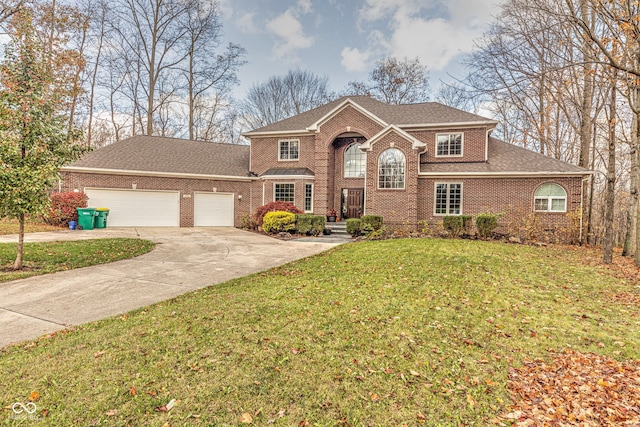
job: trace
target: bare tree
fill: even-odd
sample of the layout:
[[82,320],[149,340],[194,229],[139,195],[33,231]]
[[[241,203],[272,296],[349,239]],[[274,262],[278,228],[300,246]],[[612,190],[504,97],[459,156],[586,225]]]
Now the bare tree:
[[[565,0],[566,10],[556,13],[579,31],[582,36],[589,39],[603,58],[600,62],[626,74],[626,81],[628,105],[634,115],[631,130],[630,152],[631,156],[630,193],[630,217],[634,217],[635,222],[629,229],[635,229],[635,242],[635,264],[640,266],[640,251],[638,247],[640,240],[640,198],[638,192],[640,188],[640,125],[640,58],[640,23],[637,18],[640,13],[640,4],[634,1],[626,0],[611,2],[604,2],[596,0],[579,0],[587,5],[576,4],[574,0]],[[588,19],[593,15],[598,21],[598,31],[594,30]],[[612,44],[612,40],[618,41]]]
[[284,76],[271,76],[266,82],[255,84],[250,88],[246,97],[241,106],[243,120],[246,127],[254,129],[276,122],[319,106],[331,100],[336,97],[328,87],[328,78],[318,76],[309,71],[291,70]]
[[133,57],[140,66],[141,89],[144,94],[144,104],[137,103],[139,107],[144,108],[144,133],[154,135],[154,115],[157,109],[165,107],[158,102],[169,99],[165,96],[158,98],[157,89],[161,80],[187,58],[189,53],[188,46],[184,45],[188,31],[184,22],[191,6],[191,1],[173,0],[122,0],[113,6],[113,15],[111,24],[118,37],[118,43],[122,47],[120,54],[124,61]]
[[388,57],[377,61],[374,67],[369,74],[370,82],[350,82],[344,91],[344,95],[368,95],[390,104],[399,104],[425,102],[429,100],[429,75],[427,67],[420,62],[418,58],[405,58],[401,60],[394,57]]
[[[212,3],[195,0],[187,15],[188,56],[183,74],[187,83],[188,125],[189,139],[193,140],[197,139],[208,140],[204,135],[211,135],[210,126],[215,120],[216,113],[226,109],[210,102],[220,102],[224,104],[230,93],[231,88],[238,83],[237,70],[246,62],[243,58],[246,52],[244,48],[236,44],[230,43],[222,54],[216,52],[220,44],[222,24],[216,2]],[[202,131],[203,126],[210,131]]]
[[0,2],[0,25],[8,21],[8,19],[20,10],[23,6],[25,2],[24,0],[4,0]]

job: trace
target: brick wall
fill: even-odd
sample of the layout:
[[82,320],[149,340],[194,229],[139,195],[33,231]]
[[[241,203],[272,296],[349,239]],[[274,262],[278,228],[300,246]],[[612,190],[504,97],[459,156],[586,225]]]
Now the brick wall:
[[[218,193],[234,193],[234,226],[239,227],[244,214],[253,212],[257,206],[252,204],[252,190],[250,182],[198,179],[170,178],[129,175],[117,175],[62,172],[62,191],[72,191],[77,189],[82,191],[86,188],[97,188],[132,189],[134,182],[137,190],[165,190],[180,191],[180,227],[192,227],[194,219],[194,201],[193,192],[212,192],[215,187]],[[242,200],[238,200],[238,194],[243,196]]]
[[[579,208],[581,192],[581,178],[575,177],[551,178],[540,177],[532,178],[444,178],[438,179],[421,177],[418,181],[418,220],[426,220],[432,224],[442,221],[442,216],[434,216],[434,200],[435,182],[441,182],[462,183],[462,215],[475,215],[486,212],[496,213],[505,212],[498,222],[503,228],[519,223],[534,212],[534,192],[542,184],[549,182],[557,183],[563,187],[567,194],[567,211],[571,212]],[[568,226],[569,220],[566,213],[539,213],[535,215],[544,227],[548,228],[556,226]]]
[[[306,179],[292,179],[270,180],[262,180],[253,182],[252,186],[254,195],[254,211],[258,207],[271,202],[274,201],[274,191],[276,183],[290,183],[294,184],[294,205],[304,211],[305,184],[314,184],[314,180]],[[264,204],[263,201],[263,190],[264,192]],[[314,199],[315,197],[315,187],[314,189]]]
[[[421,162],[426,163],[435,163],[444,162],[448,163],[457,162],[485,162],[487,138],[487,128],[476,128],[437,130],[409,131],[408,133],[427,144],[427,151],[421,157]],[[436,157],[436,135],[443,133],[457,133],[459,132],[463,133],[463,157]]]
[[[404,223],[416,224],[418,219],[417,207],[418,203],[418,152],[412,148],[412,143],[393,131],[384,137],[376,142],[368,153],[367,171],[365,197],[366,214],[376,214],[384,216],[384,222],[389,225],[400,225]],[[406,161],[405,170],[405,189],[378,189],[378,159],[381,153],[391,147],[397,148],[404,153]]]
[[[332,208],[339,212],[340,206],[340,193],[345,184],[343,176],[343,150],[336,151],[332,145],[335,138],[345,133],[355,133],[369,139],[381,130],[382,126],[349,105],[325,123],[320,126],[320,130],[316,135],[316,150],[315,187],[315,195],[314,210],[316,214],[324,214]],[[350,188],[362,188],[362,186]]]
[[[252,172],[260,175],[270,168],[308,168],[314,171],[315,165],[315,140],[314,135],[309,135],[305,136],[285,137],[251,138],[251,166]],[[295,161],[279,161],[279,141],[285,139],[297,139],[300,141],[299,150],[299,160]]]

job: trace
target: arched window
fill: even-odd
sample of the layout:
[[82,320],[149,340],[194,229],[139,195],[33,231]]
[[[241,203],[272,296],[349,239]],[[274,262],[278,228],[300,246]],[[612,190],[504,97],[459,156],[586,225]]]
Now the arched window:
[[566,212],[566,192],[562,186],[554,183],[547,183],[542,185],[535,191],[534,200],[534,209],[538,212]]
[[344,153],[344,178],[362,178],[365,176],[366,168],[366,153],[360,150],[360,144],[354,143],[347,148]]
[[381,153],[378,160],[378,188],[383,189],[405,189],[405,155],[398,149],[394,148],[390,148]]

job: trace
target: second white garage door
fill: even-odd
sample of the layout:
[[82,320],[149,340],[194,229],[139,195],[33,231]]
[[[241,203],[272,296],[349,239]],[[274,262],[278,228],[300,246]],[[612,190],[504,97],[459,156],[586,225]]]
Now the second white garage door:
[[194,226],[234,226],[234,194],[212,193],[202,193],[194,192]]
[[180,194],[176,191],[149,191],[105,189],[88,189],[84,189],[89,199],[88,205],[92,207],[105,207],[110,209],[109,215],[107,219],[107,226],[179,226],[180,204]]

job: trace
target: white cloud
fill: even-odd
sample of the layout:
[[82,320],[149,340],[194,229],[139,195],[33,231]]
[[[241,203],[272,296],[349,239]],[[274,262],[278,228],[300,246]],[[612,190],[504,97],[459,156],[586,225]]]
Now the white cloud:
[[254,21],[255,16],[255,12],[249,12],[244,14],[237,19],[236,24],[241,30],[242,32],[250,34],[254,34],[259,32],[259,27]]
[[312,10],[312,5],[311,0],[298,0],[297,5],[299,11],[304,14],[310,13]]
[[[457,54],[470,51],[473,46],[473,41],[481,35],[486,26],[491,20],[491,12],[500,0],[366,0],[359,12],[359,20],[366,22],[361,28],[371,27],[372,22],[388,20],[389,33],[375,43],[379,46],[387,46],[386,52],[382,52],[379,56],[390,55],[398,57],[417,57],[432,70],[443,70]],[[371,50],[373,38],[370,37],[370,47],[366,50]]]
[[420,19],[406,19],[391,36],[390,43],[391,54],[399,58],[407,57],[411,58],[418,57],[422,63],[432,70],[443,70],[455,56],[462,52],[469,51],[473,46],[473,41],[477,34],[473,31],[463,27],[459,27],[452,23],[441,19],[426,20]]
[[218,5],[219,9],[223,16],[228,17],[232,16],[233,12],[233,8],[231,2],[231,0],[218,0]]
[[341,53],[341,64],[348,72],[362,71],[366,70],[368,65],[368,60],[371,55],[371,51],[361,51],[357,48],[344,47]]
[[267,22],[267,29],[281,39],[276,42],[274,49],[274,53],[277,57],[281,58],[293,52],[298,49],[305,49],[311,47],[315,41],[314,37],[305,35],[302,24],[289,8],[282,14]]

